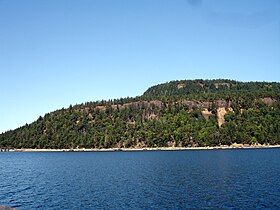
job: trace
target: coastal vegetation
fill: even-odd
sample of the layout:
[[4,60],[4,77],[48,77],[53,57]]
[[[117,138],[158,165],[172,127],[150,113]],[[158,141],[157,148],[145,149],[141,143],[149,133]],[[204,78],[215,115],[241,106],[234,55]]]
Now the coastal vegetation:
[[155,147],[186,147],[230,145],[234,143],[243,144],[268,144],[273,145],[280,144],[280,83],[272,82],[242,82],[218,79],[220,80],[188,80],[174,81],[150,87],[142,96],[131,98],[123,98],[105,101],[88,102],[60,109],[40,117],[34,122],[23,126],[17,129],[0,134],[0,148],[34,148],[41,149],[86,148],[132,148]]

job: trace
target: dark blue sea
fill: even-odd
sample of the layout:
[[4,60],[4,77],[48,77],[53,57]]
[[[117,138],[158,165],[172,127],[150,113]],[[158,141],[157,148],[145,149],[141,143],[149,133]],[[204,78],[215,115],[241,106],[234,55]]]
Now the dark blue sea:
[[0,206],[7,206],[19,209],[280,209],[280,149],[235,149],[233,150],[209,150],[187,151],[157,151],[123,152],[53,152],[45,153],[41,152],[27,153],[16,152],[6,153],[0,153]]

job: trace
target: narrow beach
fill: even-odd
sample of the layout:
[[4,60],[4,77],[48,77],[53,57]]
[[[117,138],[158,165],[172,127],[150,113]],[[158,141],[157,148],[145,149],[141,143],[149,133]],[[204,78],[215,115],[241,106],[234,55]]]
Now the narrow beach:
[[1,151],[4,152],[103,152],[124,151],[161,151],[159,150],[166,151],[189,150],[206,150],[227,149],[247,149],[268,148],[280,148],[280,145],[250,145],[238,144],[234,144],[230,146],[225,145],[221,146],[217,146],[211,147],[213,146],[201,147],[162,147],[146,148],[148,147],[142,148],[104,148],[100,149],[94,148],[88,149],[84,148],[68,149],[34,149],[28,148],[14,149],[10,149],[6,151]]

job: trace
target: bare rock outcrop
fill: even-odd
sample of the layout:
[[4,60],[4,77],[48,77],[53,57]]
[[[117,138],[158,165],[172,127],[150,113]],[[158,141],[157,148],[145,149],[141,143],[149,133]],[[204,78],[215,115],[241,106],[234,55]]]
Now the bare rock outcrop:
[[201,113],[206,120],[208,120],[210,116],[214,115],[207,109],[203,109],[201,112]]
[[225,121],[224,116],[227,112],[225,108],[226,107],[219,107],[217,110],[217,119],[219,127],[223,126],[221,125],[224,124]]

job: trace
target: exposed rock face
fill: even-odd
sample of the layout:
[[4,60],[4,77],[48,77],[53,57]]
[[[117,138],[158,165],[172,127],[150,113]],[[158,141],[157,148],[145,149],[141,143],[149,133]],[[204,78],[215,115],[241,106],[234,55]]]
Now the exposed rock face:
[[187,100],[183,100],[180,102],[184,105],[185,105],[190,108],[194,108],[198,107],[198,102],[194,101]]
[[[175,103],[178,103],[188,107],[191,109],[195,108],[202,109],[207,109],[213,105],[218,108],[222,107],[227,108],[231,107],[232,105],[232,101],[221,100],[211,101],[204,101],[186,100],[182,100],[178,102]],[[164,105],[163,101],[157,100],[154,100],[150,101],[138,101],[129,103],[121,104],[117,104],[111,105],[112,110],[128,108],[132,106],[137,108],[154,106],[159,107],[163,107]],[[110,107],[106,106],[96,106],[95,109],[97,110],[104,111],[108,109]],[[266,98],[264,103],[271,103],[275,102],[275,101],[271,99],[271,100]],[[76,111],[84,112],[88,114],[91,111],[88,109],[86,110],[84,109],[80,110]]]
[[195,108],[206,109],[213,105],[215,105],[217,107],[229,107],[233,104],[232,103],[231,101],[221,100],[217,100],[213,102],[209,101],[204,101],[202,102],[198,101],[186,100],[182,100],[181,103],[189,107],[190,108]]
[[[185,106],[191,109],[200,109],[203,116],[206,120],[208,120],[210,116],[215,115],[209,111],[210,106],[211,107],[215,107],[217,111],[217,116],[218,126],[221,127],[225,122],[224,116],[229,112],[233,112],[232,106],[233,102],[229,100],[230,101],[224,100],[206,101],[186,100],[184,99],[177,102],[176,103],[176,104],[180,104]],[[150,107],[154,106],[157,107],[169,106],[169,105],[159,100],[153,100],[149,101],[139,101],[121,104],[117,104],[111,105],[112,110],[128,108],[128,107],[134,107],[138,108],[145,107]],[[268,97],[257,99],[268,105],[272,105],[275,101],[276,103],[278,101],[269,97]],[[154,113],[148,113],[145,117],[149,120],[158,120],[159,116]],[[108,109],[110,107],[106,106],[96,106],[95,109],[97,110],[104,111]],[[92,118],[92,116],[89,109],[81,109],[83,110],[78,110],[76,111],[84,112],[89,114],[89,118]],[[241,113],[245,110],[241,109]],[[221,84],[226,86],[228,85],[226,84]]]
[[178,84],[177,87],[177,89],[181,89],[185,87],[187,85],[183,84]]
[[201,111],[202,114],[205,119],[208,120],[209,118],[209,117],[213,115],[208,109],[205,109]]
[[[202,114],[204,118],[208,120],[210,116],[214,115],[209,111],[209,107],[214,106],[217,108],[217,119],[219,127],[225,122],[224,117],[224,116],[227,112],[227,110],[229,111],[233,111],[231,107],[232,105],[232,101],[221,100],[211,101],[204,101],[186,100],[182,100],[178,102],[175,103],[179,103],[191,109],[200,109]],[[115,110],[118,109],[122,109],[127,108],[133,106],[138,108],[145,107],[149,106],[147,107],[153,106],[160,107],[165,106],[163,102],[159,100],[154,100],[150,101],[139,101],[128,103],[123,104],[111,105],[111,108]],[[156,120],[160,117],[153,113],[149,113],[146,117],[147,119],[152,120]],[[107,106],[96,106],[96,110],[104,111],[110,107]],[[275,101],[270,98],[265,98],[265,103],[272,103]],[[88,110],[78,110],[81,111],[88,112]]]
[[230,83],[216,83],[214,84],[216,88],[218,88],[222,86],[227,86],[225,87],[230,88]]
[[[115,110],[118,109],[122,109],[127,108],[133,106],[139,108],[143,107],[144,106],[150,106],[155,105],[153,106],[161,107],[163,106],[163,102],[159,100],[153,100],[151,101],[142,101],[132,102],[128,103],[111,105],[111,108]],[[96,106],[95,109],[97,110],[104,111],[109,107],[105,106]]]
[[261,101],[268,105],[270,105],[274,103],[275,102],[277,101],[269,97],[265,97],[265,98],[260,99]]
[[226,107],[219,107],[217,110],[217,119],[219,127],[221,127],[221,126],[225,121],[224,116],[227,112],[225,108]]
[[217,100],[216,102],[215,100],[215,105],[218,107],[226,107],[231,106],[231,101],[227,102],[226,100]]
[[96,106],[96,109],[101,111],[105,111],[106,110],[106,106]]

